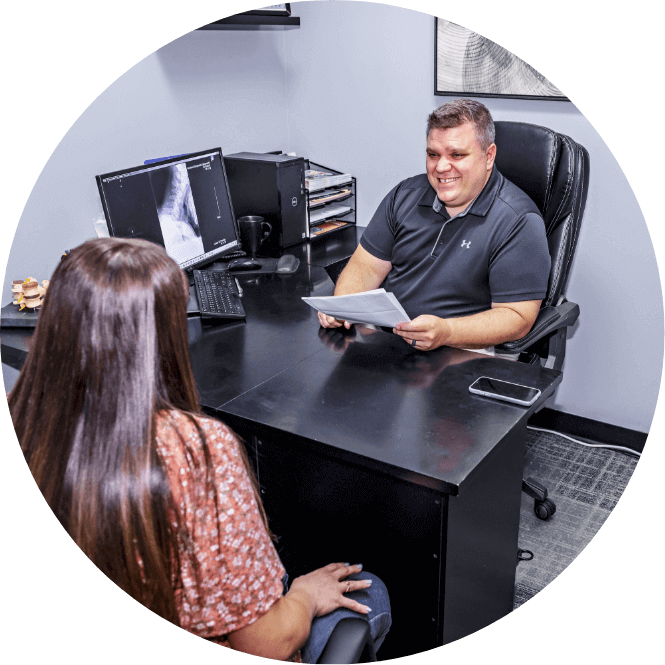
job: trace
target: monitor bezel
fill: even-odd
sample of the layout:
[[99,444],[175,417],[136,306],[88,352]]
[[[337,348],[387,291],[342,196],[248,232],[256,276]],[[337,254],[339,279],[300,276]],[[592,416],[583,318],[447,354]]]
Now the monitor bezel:
[[234,209],[221,146],[207,150],[184,154],[133,167],[126,168],[95,176],[109,233],[113,237],[122,237],[114,234],[110,213],[108,209],[103,186],[103,180],[112,177],[119,177],[140,172],[148,172],[175,163],[190,161],[215,154],[219,156],[225,186],[229,201],[232,220],[236,238],[234,242],[228,243],[222,247],[212,256],[204,256],[194,263],[187,265],[178,264],[181,269],[188,273],[222,259],[227,254],[241,249],[240,233]]

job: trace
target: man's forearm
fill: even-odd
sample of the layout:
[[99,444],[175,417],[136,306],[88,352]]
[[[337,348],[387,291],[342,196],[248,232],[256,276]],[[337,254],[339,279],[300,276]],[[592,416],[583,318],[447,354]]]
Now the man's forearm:
[[443,320],[446,324],[447,331],[444,331],[448,339],[442,343],[448,346],[462,348],[484,348],[505,342],[521,338],[529,332],[532,322],[526,320],[515,310],[505,307],[499,307],[468,316]]
[[370,254],[359,245],[356,251],[349,260],[346,266],[339,277],[335,288],[334,295],[345,295],[373,290],[380,287],[387,275],[391,266],[390,262],[379,260]]
[[376,278],[373,274],[363,270],[349,262],[344,270],[339,277],[335,287],[334,295],[338,296],[364,292],[378,288],[376,285]]
[[492,309],[468,316],[444,319],[431,315],[421,315],[409,322],[398,324],[395,329],[396,333],[420,350],[431,350],[444,345],[461,348],[484,348],[508,341],[519,339],[528,333],[536,318],[540,301],[526,301],[519,303],[511,303],[507,305],[493,305]]

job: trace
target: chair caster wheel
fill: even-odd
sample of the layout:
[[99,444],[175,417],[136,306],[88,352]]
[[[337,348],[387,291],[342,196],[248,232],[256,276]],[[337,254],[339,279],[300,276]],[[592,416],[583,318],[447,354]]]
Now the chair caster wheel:
[[540,501],[536,500],[534,504],[534,512],[538,519],[545,521],[549,519],[556,511],[556,507],[553,501],[549,499],[545,499],[544,501]]

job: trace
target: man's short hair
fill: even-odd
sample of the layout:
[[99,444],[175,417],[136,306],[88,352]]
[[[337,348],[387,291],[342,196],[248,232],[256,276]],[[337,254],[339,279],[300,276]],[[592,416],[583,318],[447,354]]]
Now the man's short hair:
[[486,151],[495,140],[495,129],[492,117],[486,106],[472,99],[463,98],[449,101],[436,109],[428,116],[427,125],[427,138],[433,129],[447,129],[459,126],[467,122],[474,123],[477,138],[483,151]]

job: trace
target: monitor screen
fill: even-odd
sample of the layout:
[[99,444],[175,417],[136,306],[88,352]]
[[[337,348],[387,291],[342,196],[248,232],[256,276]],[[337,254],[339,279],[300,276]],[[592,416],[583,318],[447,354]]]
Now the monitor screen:
[[231,202],[221,148],[182,156],[98,176],[96,178],[110,235],[116,237],[146,239],[162,245],[182,269],[192,269],[213,261],[229,251],[240,249],[237,226]]

